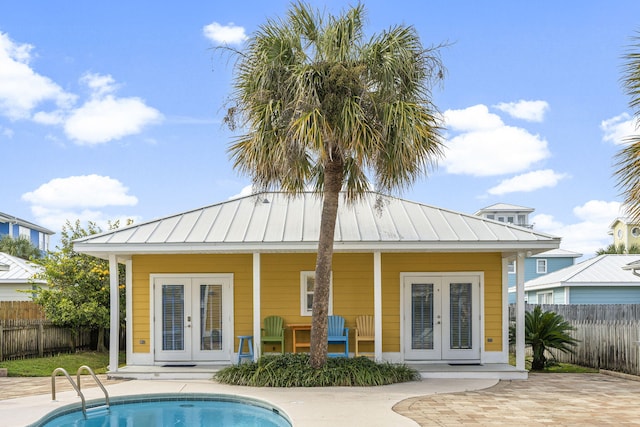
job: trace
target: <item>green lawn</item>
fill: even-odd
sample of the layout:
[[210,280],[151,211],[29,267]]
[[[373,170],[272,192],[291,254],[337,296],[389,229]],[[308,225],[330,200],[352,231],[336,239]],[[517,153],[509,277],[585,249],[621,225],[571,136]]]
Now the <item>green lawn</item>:
[[[94,352],[79,352],[72,354],[61,354],[49,357],[12,360],[0,362],[0,368],[8,368],[8,376],[21,377],[42,377],[51,376],[52,372],[57,368],[62,367],[71,375],[75,375],[79,367],[85,365],[89,367],[97,374],[106,373],[110,355],[106,352],[102,353]],[[119,358],[124,359],[123,353],[121,353]]]
[[[542,371],[535,371],[537,372],[560,373],[597,373],[598,369],[586,367],[565,363],[556,363],[558,364],[548,367]],[[531,370],[531,357],[525,359],[525,368]],[[515,355],[512,353],[510,353],[510,364],[515,366]]]

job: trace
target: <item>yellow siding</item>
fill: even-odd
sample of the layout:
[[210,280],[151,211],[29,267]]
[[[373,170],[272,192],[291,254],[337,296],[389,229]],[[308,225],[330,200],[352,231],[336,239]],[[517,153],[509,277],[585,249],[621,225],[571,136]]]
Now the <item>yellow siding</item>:
[[[308,253],[301,254],[261,254],[261,319],[274,314],[284,318],[285,324],[306,323],[311,323],[311,318],[307,316],[301,316],[300,277],[301,271],[315,271],[316,254]],[[373,314],[373,254],[335,254],[333,261],[333,314],[344,316],[346,324],[352,331],[355,326],[355,316],[363,314]],[[291,345],[292,341],[291,333],[288,329],[285,334],[285,347],[287,351],[292,351]]]
[[[234,325],[236,335],[252,334],[252,258],[251,254],[227,255],[139,255],[133,257],[132,293],[133,297],[133,326],[133,352],[146,353],[150,352],[150,301],[151,289],[150,274],[229,273],[233,273],[234,312],[235,316]],[[140,344],[141,340],[146,344]]]
[[473,271],[484,272],[484,309],[485,321],[484,334],[485,338],[484,347],[485,351],[502,351],[502,286],[501,255],[497,253],[462,253],[458,254],[426,253],[382,254],[383,334],[383,352],[400,352],[400,289],[400,274],[404,272],[456,272]]
[[[489,351],[502,351],[502,289],[501,256],[497,253],[424,254],[416,253],[382,254],[383,352],[400,352],[400,301],[401,293],[400,274],[404,272],[452,272],[475,271],[484,272],[484,293],[485,337],[484,350]],[[252,254],[222,255],[194,255],[141,255],[133,257],[133,334],[134,352],[150,352],[150,300],[151,290],[149,280],[150,274],[233,273],[235,335],[252,334]],[[313,252],[292,254],[261,254],[261,320],[270,315],[278,315],[284,318],[286,324],[312,322],[310,317],[300,315],[300,272],[315,270],[316,256]],[[334,255],[333,266],[333,313],[344,317],[351,332],[350,346],[354,345],[353,339],[356,315],[374,315],[373,298],[373,253],[339,253]],[[291,351],[291,332],[286,330],[286,351]]]

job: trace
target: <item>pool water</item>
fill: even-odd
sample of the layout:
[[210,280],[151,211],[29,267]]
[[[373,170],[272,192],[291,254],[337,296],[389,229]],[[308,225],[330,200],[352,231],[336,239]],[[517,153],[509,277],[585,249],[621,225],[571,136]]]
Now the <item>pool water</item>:
[[97,427],[120,426],[149,427],[170,426],[179,427],[183,426],[196,427],[214,426],[291,427],[291,423],[276,409],[256,400],[239,398],[233,396],[213,395],[188,398],[184,395],[157,396],[150,395],[146,397],[134,396],[127,398],[112,399],[110,409],[88,409],[86,420],[80,407],[76,407],[71,413],[69,409],[57,411],[44,418],[42,423],[37,423],[32,426],[53,427]]

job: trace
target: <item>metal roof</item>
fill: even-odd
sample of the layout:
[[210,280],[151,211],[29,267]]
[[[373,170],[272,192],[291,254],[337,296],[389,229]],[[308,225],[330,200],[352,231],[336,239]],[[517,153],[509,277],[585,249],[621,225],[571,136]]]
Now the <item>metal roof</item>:
[[[268,252],[315,251],[317,247],[322,206],[322,200],[314,193],[304,193],[294,197],[281,192],[267,192],[227,201],[202,208],[87,237],[74,241],[74,249],[79,252],[105,257],[109,254],[162,253]],[[335,251],[437,251],[441,252],[462,251],[499,251],[530,250],[536,253],[558,248],[560,238],[514,225],[434,207],[376,193],[370,192],[357,202],[348,205],[342,197],[339,205],[335,234]]]
[[[0,284],[5,283],[17,284],[18,283],[30,283],[33,276],[39,271],[40,267],[28,261],[2,252],[0,252],[0,266],[4,267],[0,269]],[[44,283],[41,281],[36,281],[39,283]]]
[[640,277],[634,275],[632,271],[623,269],[627,264],[640,261],[640,255],[630,255],[607,254],[597,256],[574,265],[565,268],[525,282],[525,290],[543,289],[555,287],[576,286],[636,286],[640,285]]
[[504,203],[498,203],[486,207],[479,210],[474,215],[479,215],[483,213],[498,212],[521,212],[532,213],[535,209],[527,207],[510,204]]
[[537,254],[532,256],[532,258],[580,258],[584,254],[576,252],[563,249],[559,248],[560,249],[555,249]]
[[0,222],[4,222],[16,224],[34,230],[41,232],[48,235],[52,235],[56,233],[55,232],[43,227],[33,223],[17,217],[4,213],[0,212]]

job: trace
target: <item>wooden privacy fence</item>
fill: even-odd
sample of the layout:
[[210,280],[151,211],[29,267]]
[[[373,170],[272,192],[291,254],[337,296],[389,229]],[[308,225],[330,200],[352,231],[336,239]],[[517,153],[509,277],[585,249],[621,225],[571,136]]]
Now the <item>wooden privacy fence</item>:
[[15,320],[21,319],[22,320],[41,320],[45,319],[45,315],[41,306],[30,301],[0,301],[0,321]]
[[[560,315],[576,329],[570,334],[580,341],[574,349],[575,354],[566,354],[556,350],[550,350],[557,361],[595,368],[640,375],[640,304],[605,304],[593,305],[589,304],[549,305],[541,305],[542,311],[551,311]],[[515,319],[515,312],[513,304],[510,309],[511,320]],[[526,304],[525,310],[531,312],[535,305]]]
[[[70,329],[55,326],[48,320],[2,320],[0,324],[0,361],[14,359],[34,357],[39,357],[60,352],[71,352],[81,349],[89,348],[91,343],[91,331],[80,331],[77,336],[73,337]],[[69,345],[73,340],[74,346]]]

